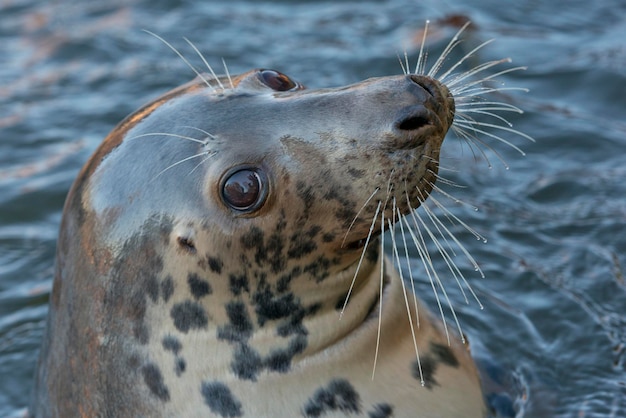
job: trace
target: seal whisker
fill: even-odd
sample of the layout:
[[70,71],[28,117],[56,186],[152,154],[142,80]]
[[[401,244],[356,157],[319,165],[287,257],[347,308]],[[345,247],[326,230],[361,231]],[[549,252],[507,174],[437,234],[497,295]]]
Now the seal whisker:
[[[155,176],[152,180],[156,179],[165,172],[174,167],[185,162],[211,153],[211,157],[217,153],[215,152],[206,151],[204,152],[187,157],[177,162],[172,164],[161,171]],[[203,160],[204,161],[207,159]]]
[[427,56],[427,53],[424,52],[424,48],[426,40],[429,25],[430,21],[426,20],[419,52],[415,69],[415,74],[422,74],[425,72],[425,68]]
[[217,152],[211,152],[213,153],[206,152],[207,156],[196,165],[188,174],[189,175],[190,175],[199,167],[211,158],[217,154]]
[[[460,323],[456,314],[456,312],[447,292],[444,285],[436,271],[433,271],[433,276],[447,303],[462,340],[464,344],[465,341]],[[432,232],[428,226],[423,220],[417,211],[412,212],[414,222],[420,221],[419,222],[426,232],[431,240],[436,246],[438,250],[444,259],[447,255],[446,251],[441,251],[443,248],[437,238]],[[436,269],[432,263],[432,260],[429,255],[429,262],[433,269]],[[450,344],[450,337],[446,328],[446,333],[448,340],[448,344]],[[464,298],[465,294],[461,288]],[[416,229],[420,226],[416,224]],[[445,317],[444,322],[445,324]]]
[[[427,205],[424,205],[425,211],[435,226],[440,225],[451,239],[455,242],[465,255],[476,271],[480,273],[483,278],[485,277],[477,262],[466,249],[463,245]],[[443,211],[447,218],[454,224],[453,219],[462,226],[476,238],[484,243],[488,242],[483,236],[457,217],[436,199],[432,196],[430,196],[430,200]],[[441,234],[444,239],[445,239],[445,235]],[[440,233],[441,231],[437,228]]]
[[441,68],[444,62],[444,61],[454,48],[460,43],[459,38],[462,32],[470,25],[469,21],[465,23],[453,37],[443,51],[433,66],[432,66],[427,75],[433,79],[437,73]]
[[[481,86],[477,87],[464,89],[462,93],[456,92],[455,98],[455,102],[461,109],[466,106],[472,103],[476,103],[480,104],[485,103],[482,101],[470,101],[472,100],[481,99],[483,95],[498,92],[517,91],[526,92],[530,91],[528,89],[519,87],[492,87]],[[520,114],[524,112],[520,110]]]
[[405,50],[403,54],[404,59],[404,63],[401,57],[397,53],[397,57],[402,70],[403,75],[408,75],[409,73],[409,69],[408,54],[406,50]]
[[515,129],[505,127],[500,125],[472,120],[467,119],[462,121],[455,121],[454,124],[460,128],[465,128],[497,140],[509,146],[520,153],[524,157],[526,154],[522,149],[500,136],[479,128],[477,126],[487,127],[517,134],[534,142],[532,138],[525,134]]
[[[473,257],[451,231],[445,225],[427,205],[424,205],[425,210],[433,224],[454,256],[456,256],[454,249],[447,240],[446,235],[452,239],[454,243],[458,246],[473,266],[476,272],[477,270],[483,279],[485,276]],[[459,276],[479,305],[480,309],[484,309],[482,304],[463,274],[454,261],[440,243],[436,242],[435,244],[460,288],[466,302],[469,302],[459,280]],[[451,223],[455,223],[448,217],[451,216],[471,233],[478,237],[482,238],[484,243],[486,240],[482,236],[451,213],[442,205],[431,196],[431,200],[441,209],[445,212],[447,212],[446,217]]]
[[162,136],[173,137],[181,139],[187,140],[201,144],[206,146],[207,141],[183,135],[171,133],[161,132],[153,132],[151,133],[141,134],[126,138],[128,140],[130,140],[144,137],[157,136]]
[[489,158],[487,154],[482,147],[484,147],[490,150],[500,160],[504,167],[508,170],[509,167],[504,158],[500,154],[497,150],[493,149],[490,145],[481,140],[475,135],[472,134],[464,129],[458,127],[454,125],[451,128],[454,133],[468,144],[470,150],[471,150],[475,160],[479,159],[478,158],[475,152],[475,149],[478,150],[487,163],[489,170],[493,167]]
[[229,81],[231,88],[235,88],[234,84],[227,66],[225,61],[223,57],[222,59],[222,62],[225,73]]
[[[511,104],[503,102],[483,101],[476,101],[472,102],[464,102],[456,104],[457,109],[459,107],[464,108],[474,106],[485,106],[477,109],[481,110],[504,111],[509,111],[514,112],[519,114],[523,114],[525,112],[523,110]],[[463,112],[467,112],[467,110],[463,108]]]
[[429,212],[429,208],[424,204],[424,209],[427,213],[431,221],[448,248],[450,249],[452,256],[449,253],[434,235],[431,235],[431,239],[439,252],[458,285],[464,299],[466,303],[470,303],[460,282],[459,277],[463,277],[463,282],[467,283],[462,273],[458,268],[452,257],[453,256],[456,257],[457,255],[453,247],[449,242],[447,238],[440,228],[440,227]]
[[[402,220],[403,217],[398,210],[399,221],[401,234],[403,242],[405,253],[405,257],[408,267],[409,275],[409,279],[411,284],[411,288],[413,296],[414,306],[416,317],[416,325],[418,329],[420,325],[418,306],[417,301],[417,295],[415,287],[415,280],[413,276],[407,242],[403,224]],[[409,197],[408,194],[408,189],[406,186],[406,180],[405,182],[405,196],[408,202]]]
[[415,209],[412,209],[410,213],[413,220],[414,228],[410,227],[406,216],[404,217],[405,223],[419,256],[432,288],[443,325],[448,344],[450,343],[450,337],[447,324],[445,320],[445,316],[439,295],[436,288],[435,282],[441,283],[440,282],[436,268],[435,268],[427,248],[425,240],[417,221],[414,217],[418,216]]
[[[453,86],[464,80],[475,75],[476,74],[499,64],[512,61],[507,58],[500,60],[492,61],[478,66],[462,74],[450,81],[446,82],[446,86],[450,86],[450,90],[453,95],[463,93],[470,87],[477,85],[481,85],[485,82],[491,80],[508,73],[527,69],[527,67],[521,66],[506,69],[482,78],[457,87]],[[527,91],[525,88],[515,87],[516,90]]]
[[209,63],[207,61],[204,56],[198,49],[188,38],[184,37],[183,38],[193,49],[196,53],[201,59],[210,72],[213,77],[213,78],[219,86],[221,90],[225,90],[225,89],[219,78],[215,73],[213,69]]
[[192,126],[186,125],[183,126],[183,127],[191,129],[196,130],[206,135],[207,137],[215,140],[217,137],[203,129]]
[[[472,209],[477,212],[479,209],[478,207],[470,204],[454,196],[448,192],[444,190],[435,183],[433,182],[429,182],[429,185],[434,189],[432,190],[443,195],[453,201],[454,203],[470,207]],[[464,186],[458,185],[454,183],[451,185],[463,188]],[[440,181],[444,183],[444,181]],[[432,193],[431,196],[432,198]]]
[[377,187],[374,191],[361,207],[350,224],[347,231],[346,232],[342,241],[341,248],[343,248],[348,235],[355,223],[366,206],[380,189],[380,188]]
[[[421,384],[424,386],[425,384],[423,377],[423,373],[421,365],[415,332],[415,326],[414,326],[408,299],[406,285],[404,281],[403,270],[401,266],[401,261],[399,255],[394,233],[393,232],[395,228],[395,221],[393,224],[388,218],[388,226],[391,233],[392,246],[397,265],[403,292],[404,300],[409,322],[409,326],[410,328],[418,366],[419,370]],[[394,199],[394,220],[396,214],[398,215],[400,225],[402,217],[399,211],[396,213],[395,202],[395,197]]]
[[[379,352],[381,331],[382,327],[383,291],[385,268],[385,257],[381,258],[379,297],[378,299],[379,303],[378,328],[377,329],[376,343],[373,367],[372,372],[372,380],[374,379]],[[383,209],[381,212],[381,231],[380,248],[381,254],[384,254],[385,213]]]
[[437,78],[441,81],[445,80],[450,74],[464,62],[472,56],[476,52],[494,41],[494,39],[490,39],[482,43],[473,49],[461,58],[444,73]]
[[379,201],[367,236],[366,241],[356,268],[355,273],[350,286],[347,294],[344,301],[342,308],[340,312],[340,320],[343,315],[348,302],[350,297],[353,290],[354,285],[365,255],[372,235],[375,227],[376,221],[382,205],[382,201]]
[[499,120],[510,127],[514,125],[502,116],[499,115],[492,112],[490,108],[481,108],[479,109],[463,109],[462,112],[464,114],[472,113],[479,114],[487,116],[492,117]]
[[[432,170],[428,170],[428,172],[436,178],[436,182],[429,182],[430,185],[437,188],[438,190],[442,190],[437,186],[437,183],[442,183],[451,187],[459,188],[463,189],[467,188],[467,186],[457,183],[438,174],[433,172]],[[455,203],[464,203],[461,201],[456,199],[451,196],[452,200],[455,200]]]
[[184,63],[188,65],[197,76],[209,87],[214,90],[214,88],[199,70],[198,70],[172,45],[167,41],[158,35],[145,29],[143,31],[151,35],[161,41],[173,51],[182,59]]

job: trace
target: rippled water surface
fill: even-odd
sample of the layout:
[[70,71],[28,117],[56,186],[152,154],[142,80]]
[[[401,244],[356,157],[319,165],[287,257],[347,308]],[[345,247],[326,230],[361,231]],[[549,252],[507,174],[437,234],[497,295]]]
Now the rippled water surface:
[[[512,399],[519,417],[626,417],[626,43],[626,4],[625,0],[549,2],[453,1],[310,2],[266,1],[204,2],[164,1],[73,2],[69,1],[0,0],[0,416],[20,416],[27,404],[52,281],[55,245],[65,195],[82,164],[116,123],[145,102],[194,77],[188,67],[159,41],[141,30],[145,28],[168,39],[190,57],[194,54],[181,37],[186,36],[218,67],[223,57],[233,74],[257,67],[275,68],[312,87],[339,86],[369,77],[401,73],[396,54],[406,51],[415,58],[424,21],[431,18],[432,37],[427,44],[432,56],[437,54],[457,29],[456,22],[466,16],[476,23],[462,49],[492,38],[497,40],[479,53],[475,63],[507,56],[529,69],[504,76],[507,85],[529,87],[530,93],[513,93],[498,97],[527,111],[513,118],[514,127],[536,138],[535,144],[513,135],[507,137],[527,153],[525,158],[507,146],[486,139],[508,163],[509,170],[490,152],[488,162],[452,136],[445,142],[443,163],[448,178],[467,187],[452,190],[467,206],[446,201],[451,210],[488,239],[486,244],[460,229],[457,234],[485,271],[484,280],[470,266],[460,263],[486,309],[465,303],[453,284],[449,288],[474,351],[505,397]],[[435,303],[427,280],[418,284],[420,295],[430,303]],[[415,275],[424,276],[415,262]]]

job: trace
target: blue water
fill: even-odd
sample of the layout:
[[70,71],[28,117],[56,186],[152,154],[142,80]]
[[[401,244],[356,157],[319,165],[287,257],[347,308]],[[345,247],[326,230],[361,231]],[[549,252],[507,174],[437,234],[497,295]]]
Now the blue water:
[[[56,238],[65,196],[80,167],[115,124],[145,102],[194,77],[188,67],[160,42],[140,30],[145,28],[167,38],[192,58],[194,54],[181,38],[186,35],[218,67],[223,57],[233,74],[255,67],[275,68],[312,87],[339,86],[369,77],[401,73],[396,54],[407,50],[416,58],[417,39],[426,18],[432,21],[431,55],[436,55],[456,29],[441,20],[454,14],[469,17],[476,25],[468,34],[468,46],[493,38],[497,40],[477,55],[480,61],[506,57],[529,69],[504,76],[505,85],[529,87],[530,93],[509,93],[499,98],[523,108],[526,114],[512,118],[515,128],[533,136],[535,144],[513,135],[506,137],[527,152],[525,158],[507,146],[487,140],[507,162],[509,170],[490,152],[489,163],[452,136],[445,143],[443,165],[456,168],[445,176],[467,187],[452,190],[467,206],[447,202],[452,211],[488,239],[487,244],[460,230],[456,233],[487,275],[483,280],[470,265],[460,264],[485,307],[482,311],[475,302],[467,305],[452,284],[449,289],[474,352],[522,417],[626,417],[626,153],[626,1],[506,2],[496,0],[428,2],[400,0],[362,2],[264,1],[204,2],[162,0],[95,2],[66,1],[0,0],[0,417],[20,415],[27,404],[51,286]],[[417,288],[425,301],[435,303],[428,282],[421,281]],[[424,276],[415,262],[415,275]]]

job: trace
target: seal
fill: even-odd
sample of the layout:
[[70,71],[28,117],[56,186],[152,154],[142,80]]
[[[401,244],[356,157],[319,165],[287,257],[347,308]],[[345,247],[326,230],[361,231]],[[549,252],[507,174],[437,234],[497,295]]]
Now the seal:
[[455,117],[455,101],[446,85],[429,76],[412,74],[375,78],[341,88],[310,90],[276,70],[258,69],[234,77],[205,74],[148,104],[124,120],[108,136],[80,172],[71,189],[64,208],[49,315],[37,373],[31,414],[36,417],[100,416],[239,417],[483,417],[486,413],[479,376],[467,345],[447,335],[443,325],[405,288],[395,243],[391,260],[383,254],[386,228],[411,228],[407,220],[435,186],[441,144]]

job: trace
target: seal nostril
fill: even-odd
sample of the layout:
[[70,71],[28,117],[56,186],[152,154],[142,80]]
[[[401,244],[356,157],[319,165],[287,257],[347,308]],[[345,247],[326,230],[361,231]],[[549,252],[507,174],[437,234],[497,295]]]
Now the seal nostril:
[[411,131],[416,130],[431,123],[428,118],[421,116],[414,116],[405,119],[397,125],[398,129],[407,131]]
[[412,82],[423,88],[430,96],[435,97],[436,95],[432,85],[431,84],[424,81],[424,77],[415,75],[410,75],[409,78]]

